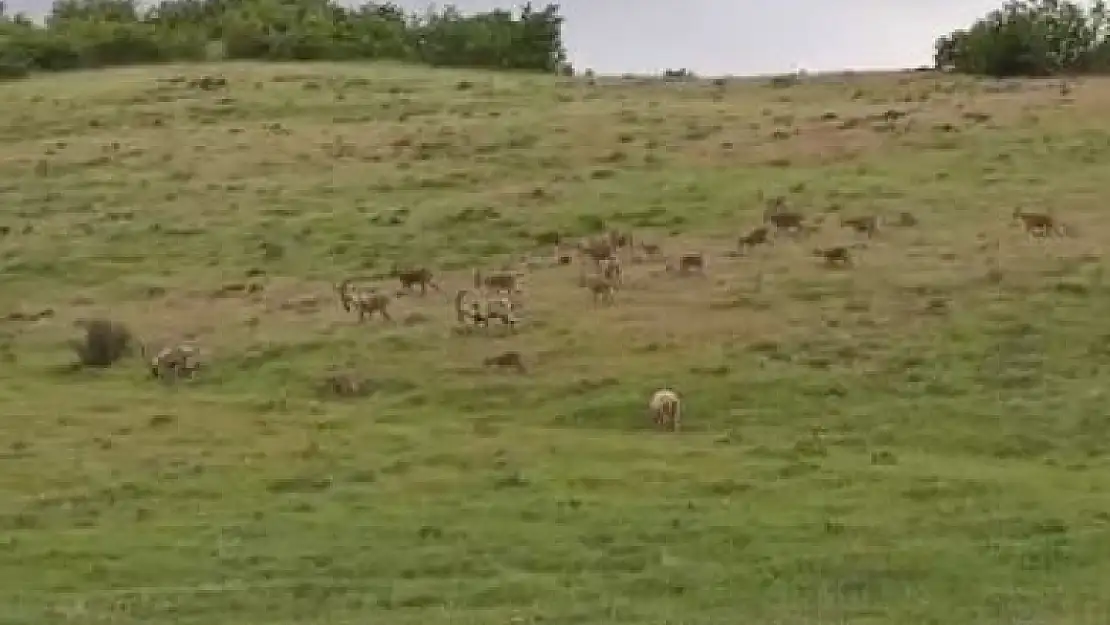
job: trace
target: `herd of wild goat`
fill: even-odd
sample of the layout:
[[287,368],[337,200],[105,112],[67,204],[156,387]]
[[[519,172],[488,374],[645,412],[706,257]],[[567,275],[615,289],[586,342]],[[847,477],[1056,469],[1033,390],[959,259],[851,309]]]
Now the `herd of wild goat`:
[[[701,251],[689,251],[668,257],[660,244],[635,238],[632,232],[613,228],[598,236],[589,236],[573,241],[555,241],[555,264],[570,265],[577,259],[580,267],[579,284],[591,295],[594,304],[613,304],[622,283],[623,258],[630,261],[663,260],[667,271],[679,275],[705,275],[708,257]],[[457,290],[453,302],[458,332],[471,332],[496,322],[513,332],[519,322],[522,273],[514,270],[487,272],[473,269],[473,287]],[[762,224],[739,237],[733,255],[740,256],[781,236],[799,238],[817,231],[822,226],[824,214],[811,219],[801,212],[788,209],[784,197],[776,197],[766,201]],[[394,295],[376,288],[356,288],[349,278],[335,286],[339,301],[345,311],[357,314],[360,323],[376,316],[391,322],[390,307]],[[169,346],[157,352],[149,361],[151,376],[165,380],[191,377],[200,369],[200,349],[187,343]],[[681,406],[678,394],[669,389],[659,389],[649,400],[649,411],[656,425],[678,430],[681,420]],[[1031,236],[1044,237],[1067,234],[1067,228],[1050,214],[1029,212],[1014,210],[1013,217]],[[402,292],[426,294],[428,289],[439,290],[432,270],[426,267],[401,269],[395,266],[388,275],[399,282]],[[852,252],[857,246],[839,245],[813,249],[813,255],[831,267],[852,267]],[[870,238],[877,234],[882,221],[877,214],[849,217],[840,215],[839,225]],[[527,372],[521,352],[510,350],[485,358],[483,366]],[[918,222],[913,214],[902,211],[889,223],[897,227],[914,227]]]

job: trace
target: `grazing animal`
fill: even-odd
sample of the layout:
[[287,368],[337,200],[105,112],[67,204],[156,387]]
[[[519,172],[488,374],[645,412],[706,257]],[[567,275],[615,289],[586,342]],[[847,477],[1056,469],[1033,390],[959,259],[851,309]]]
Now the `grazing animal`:
[[602,275],[595,274],[582,276],[581,285],[591,292],[595,304],[601,303],[612,304],[614,301],[614,296],[616,289],[616,285],[610,280]]
[[868,215],[849,218],[841,217],[840,223],[842,227],[850,228],[859,233],[864,233],[870,238],[876,234],[878,229],[878,218],[873,215]]
[[674,264],[668,264],[668,270],[676,270],[681,274],[687,274],[691,272],[704,273],[706,266],[706,262],[705,255],[700,252],[691,252],[680,255],[677,259]]
[[157,379],[168,380],[172,374],[173,380],[185,377],[191,377],[200,369],[199,350],[196,346],[186,343],[166,347],[158,351],[149,361],[149,367],[151,376]]
[[898,216],[897,220],[895,224],[900,227],[913,227],[918,225],[919,221],[913,214],[907,211],[901,211]]
[[472,295],[467,289],[457,291],[455,298],[455,307],[457,320],[460,324],[467,323],[473,326],[488,327],[489,321],[495,319],[513,328],[518,324],[519,319],[516,313],[519,306],[509,298],[505,297],[493,299],[474,299],[469,306],[465,306],[466,299]]
[[765,226],[760,226],[755,228],[745,235],[738,238],[738,246],[741,253],[760,245],[765,244],[769,242],[769,229]]
[[649,412],[655,425],[669,429],[677,432],[681,427],[681,402],[677,394],[669,389],[660,389],[653,394],[649,402]]
[[620,261],[616,256],[599,261],[598,265],[599,273],[608,280],[616,287],[621,283],[623,274],[622,267]]
[[606,235],[607,242],[613,250],[627,249],[631,250],[634,246],[634,236],[629,232],[625,232],[615,229],[610,229]]
[[346,312],[357,312],[361,322],[377,313],[386,321],[392,320],[388,310],[391,300],[388,295],[374,291],[360,292],[354,291],[351,286],[351,280],[347,279],[340,283],[336,288],[341,304]]
[[579,242],[578,247],[579,251],[585,258],[596,262],[615,255],[615,249],[610,241],[606,236],[602,238],[586,238]]
[[1064,234],[1065,230],[1061,223],[1060,225],[1053,216],[1045,213],[1040,213],[1026,212],[1015,208],[1013,216],[1016,221],[1020,221],[1025,230],[1032,235],[1042,237],[1052,236],[1054,234]]
[[473,274],[473,280],[474,288],[479,289],[486,289],[498,292],[515,293],[519,292],[519,278],[517,273],[507,271],[484,274],[478,269],[474,269]]
[[519,321],[516,311],[518,306],[514,301],[506,297],[492,299],[485,300],[485,309],[483,313],[486,325],[492,318],[501,321],[502,325],[506,325],[514,330]]
[[662,255],[662,248],[660,244],[641,241],[637,242],[639,248],[643,253],[646,256],[650,258],[656,258]]
[[465,323],[470,315],[470,312],[464,304],[465,300],[470,294],[469,290],[463,289],[458,290],[454,299],[454,306],[458,323]]
[[524,364],[522,355],[518,351],[510,350],[493,356],[487,357],[483,360],[483,365],[487,367],[500,368],[510,368],[515,370],[520,373],[526,373],[526,368]]
[[850,250],[845,246],[836,246],[825,248],[818,248],[813,251],[814,255],[818,257],[823,258],[827,265],[832,266],[848,266],[852,264]]
[[798,234],[804,233],[805,217],[801,212],[785,210],[785,199],[781,197],[777,197],[767,201],[767,207],[764,211],[763,215],[764,223],[769,223],[774,226],[777,232],[788,232]]
[[428,286],[432,287],[434,290],[439,291],[438,285],[434,282],[432,271],[424,267],[407,269],[400,269],[394,266],[388,276],[398,278],[402,288],[406,290],[412,290],[416,285],[420,287],[422,295],[426,294]]

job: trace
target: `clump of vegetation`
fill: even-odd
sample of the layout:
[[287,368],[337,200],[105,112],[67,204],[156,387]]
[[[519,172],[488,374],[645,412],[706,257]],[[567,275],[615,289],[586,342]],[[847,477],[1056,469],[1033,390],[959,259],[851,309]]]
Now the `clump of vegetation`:
[[1069,1],[1049,0],[1019,1],[1014,0],[978,20],[968,28],[959,29],[936,40],[935,64],[937,68],[964,73],[999,77],[1032,76],[1085,73],[1104,73],[1110,70],[1110,30],[1107,26],[1107,6],[1101,0],[1088,6]]
[[85,332],[83,340],[74,341],[73,347],[77,354],[80,364],[85,367],[104,368],[114,365],[131,352],[133,344],[133,336],[131,332],[124,324],[106,319],[94,319],[78,322]]
[[519,12],[499,9],[465,16],[451,5],[437,12],[408,13],[394,4],[368,2],[355,8],[328,1],[300,0],[277,2],[269,0],[168,0],[148,5],[132,0],[57,0],[42,26],[22,14],[8,15],[0,2],[0,79],[24,77],[31,72],[182,61],[227,59],[287,61],[292,60],[394,60],[440,66],[525,70],[558,73],[567,70],[561,35],[562,19],[555,4],[537,10],[527,3]]

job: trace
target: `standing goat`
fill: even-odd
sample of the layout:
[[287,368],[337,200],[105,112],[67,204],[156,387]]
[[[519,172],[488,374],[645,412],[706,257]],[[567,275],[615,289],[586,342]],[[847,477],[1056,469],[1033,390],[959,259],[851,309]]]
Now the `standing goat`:
[[681,426],[681,402],[678,396],[674,391],[667,389],[660,389],[653,394],[649,402],[649,411],[655,425],[675,431],[679,430]]

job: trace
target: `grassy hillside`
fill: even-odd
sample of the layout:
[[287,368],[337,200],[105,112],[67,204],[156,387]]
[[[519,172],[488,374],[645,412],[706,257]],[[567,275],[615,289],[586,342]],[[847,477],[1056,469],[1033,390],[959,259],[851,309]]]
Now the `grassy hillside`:
[[[0,419],[0,621],[212,625],[379,623],[383,625],[857,623],[1102,623],[1109,608],[1110,496],[1106,389],[1110,388],[1110,285],[1104,279],[1110,139],[1110,80],[1080,80],[1067,95],[1050,82],[985,83],[926,74],[824,78],[801,84],[557,80],[537,77],[341,65],[218,65],[74,74],[0,86],[0,263]],[[705,278],[669,275],[658,262],[631,263],[613,306],[592,306],[575,267],[554,265],[546,235],[585,235],[606,223],[628,228],[672,254],[701,249],[711,258]],[[151,345],[193,337],[208,351],[208,367],[196,381],[169,386],[150,379],[138,356],[105,372],[70,370],[75,320],[100,315],[122,320]],[[452,293],[469,284],[471,268],[527,265],[524,324],[516,335],[453,332]],[[443,291],[395,298],[393,322],[357,322],[336,303],[331,285],[347,275],[397,288],[381,276],[395,263],[434,266]],[[761,192],[823,221],[818,232],[735,257],[736,237],[762,221]],[[685,432],[655,432],[644,412],[649,394],[670,385],[686,397]],[[1050,211],[1067,224],[1071,237],[1033,240],[1010,220],[1016,208]],[[530,368],[525,375],[484,370],[483,357],[519,349]],[[811,253],[822,245],[851,245],[855,266],[830,270]],[[837,213],[886,219],[873,241],[838,226]],[[325,382],[336,374],[359,380],[363,397],[335,398]],[[190,83],[205,75],[226,77],[227,89],[203,90]],[[902,211],[917,217],[917,226],[898,226]]]

